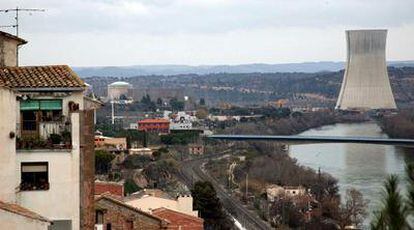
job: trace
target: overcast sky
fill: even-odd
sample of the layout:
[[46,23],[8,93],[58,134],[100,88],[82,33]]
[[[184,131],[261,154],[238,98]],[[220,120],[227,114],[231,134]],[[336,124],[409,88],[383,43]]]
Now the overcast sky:
[[[324,61],[345,61],[345,29],[368,29],[375,28],[388,29],[387,52],[387,60],[414,60],[414,0],[265,0],[72,0],[1,0],[0,8],[20,7],[29,8],[33,7],[46,9],[45,13],[21,13],[20,22],[20,36],[30,42],[21,49],[21,64],[26,65],[53,64],[68,64],[72,66],[103,66],[165,64],[186,64],[191,65],[212,64],[277,63]],[[14,15],[10,13],[0,13],[0,25],[13,24]],[[1,28],[9,32],[14,30]]]

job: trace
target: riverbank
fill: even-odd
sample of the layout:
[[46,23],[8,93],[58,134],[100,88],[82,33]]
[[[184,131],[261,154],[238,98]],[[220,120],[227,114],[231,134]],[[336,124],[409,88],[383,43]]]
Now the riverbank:
[[[291,146],[290,150],[290,156],[298,161],[299,164],[309,167],[315,170],[320,169],[338,179],[339,193],[343,196],[348,188],[356,188],[362,193],[364,197],[370,200],[368,210],[370,214],[377,208],[381,200],[381,188],[385,178],[390,174],[394,174],[404,177],[405,161],[412,158],[412,150],[390,146],[377,145],[355,144],[314,144],[310,145],[299,145]],[[317,135],[326,136],[357,136],[386,137],[376,122],[366,122],[357,124],[340,124],[330,125],[308,130],[300,134],[313,136]],[[365,223],[368,224],[372,216],[368,216]]]
[[381,128],[385,134],[386,133],[389,137],[396,138],[403,138],[414,139],[414,111],[412,110],[405,110],[401,111],[397,114],[392,116],[386,117],[384,117],[379,120]]
[[224,129],[214,130],[218,133],[223,134],[241,134],[264,135],[293,135],[298,134],[307,130],[337,123],[357,123],[366,122],[370,120],[369,116],[365,114],[344,114],[331,111],[325,112],[317,112],[298,114],[293,114],[289,117],[277,119],[273,118],[267,118],[252,122],[241,122],[231,127]]

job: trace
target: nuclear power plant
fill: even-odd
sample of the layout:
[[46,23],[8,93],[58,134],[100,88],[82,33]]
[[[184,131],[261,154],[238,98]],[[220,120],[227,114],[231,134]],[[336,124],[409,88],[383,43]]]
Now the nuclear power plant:
[[386,60],[385,53],[387,30],[351,30],[346,31],[347,53],[347,58],[344,76],[339,96],[336,105],[336,109],[343,110],[361,110],[384,109],[396,109],[396,106],[387,72]]

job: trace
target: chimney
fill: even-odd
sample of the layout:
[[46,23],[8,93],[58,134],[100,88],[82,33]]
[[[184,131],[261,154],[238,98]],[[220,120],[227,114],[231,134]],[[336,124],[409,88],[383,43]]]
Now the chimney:
[[11,67],[18,66],[18,47],[27,43],[28,42],[18,37],[2,31],[0,31],[0,67]]

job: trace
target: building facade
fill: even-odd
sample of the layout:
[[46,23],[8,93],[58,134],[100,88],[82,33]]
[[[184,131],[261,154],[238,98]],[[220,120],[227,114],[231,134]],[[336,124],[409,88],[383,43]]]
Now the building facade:
[[2,114],[0,121],[0,145],[5,154],[0,160],[0,200],[18,205],[43,216],[52,221],[51,229],[77,229],[93,227],[93,181],[94,177],[93,142],[93,112],[84,105],[84,82],[66,65],[21,67],[7,66],[8,62],[4,62],[0,69],[0,110]]
[[108,85],[108,99],[111,100],[128,100],[129,96],[130,98],[130,94],[129,92],[132,87],[130,83],[119,81],[118,82],[114,82]]
[[163,134],[168,134],[170,131],[170,122],[166,119],[145,119],[138,121],[138,130],[141,131],[156,133]]

